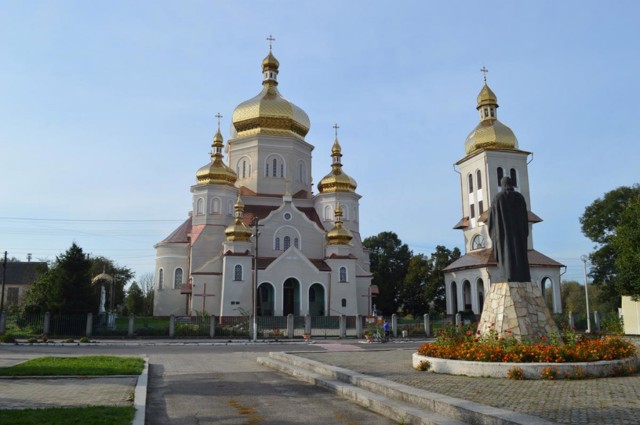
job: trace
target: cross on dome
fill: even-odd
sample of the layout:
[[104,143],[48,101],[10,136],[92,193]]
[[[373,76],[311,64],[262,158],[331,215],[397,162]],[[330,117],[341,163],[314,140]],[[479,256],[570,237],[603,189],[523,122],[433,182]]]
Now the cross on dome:
[[483,75],[484,81],[485,85],[486,84],[487,78],[486,79],[486,74],[489,72],[487,68],[483,65],[483,66],[480,71],[485,75]]
[[268,35],[270,36],[265,39],[269,41],[269,48],[271,52],[272,49],[272,42],[276,40],[276,39],[271,36],[273,35]]
[[337,140],[338,134],[338,129],[340,128],[336,122],[333,126],[333,127],[335,131],[335,137]]
[[219,129],[220,127],[220,121],[223,116],[218,112],[215,116],[217,119],[217,123]]

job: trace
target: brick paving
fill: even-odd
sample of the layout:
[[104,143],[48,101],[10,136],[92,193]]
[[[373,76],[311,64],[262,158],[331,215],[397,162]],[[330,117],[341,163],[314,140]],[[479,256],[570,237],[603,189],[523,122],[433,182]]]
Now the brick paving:
[[535,380],[515,381],[497,378],[478,378],[447,375],[416,371],[411,366],[412,355],[415,350],[394,350],[385,351],[379,350],[370,350],[354,352],[339,352],[335,351],[311,353],[294,353],[302,357],[382,378],[429,391],[500,408],[543,418],[550,421],[566,424],[640,424],[640,375],[626,377],[606,378],[582,380],[561,380],[557,381]]

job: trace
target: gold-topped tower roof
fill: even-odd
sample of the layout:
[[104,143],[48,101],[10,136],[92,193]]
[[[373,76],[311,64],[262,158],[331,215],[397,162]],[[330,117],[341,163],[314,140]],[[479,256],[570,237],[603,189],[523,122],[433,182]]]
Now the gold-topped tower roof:
[[335,219],[334,218],[335,223],[333,228],[327,233],[326,238],[328,245],[348,245],[353,238],[353,235],[349,229],[343,227],[343,220],[342,222],[343,211],[338,201],[336,206],[334,215]]
[[243,220],[244,208],[244,204],[241,199],[239,193],[237,200],[234,206],[234,223],[228,226],[225,230],[226,240],[234,242],[245,242],[249,241],[252,235],[251,229],[244,224]]
[[222,116],[219,112],[216,116],[218,123],[217,130],[213,138],[211,157],[211,162],[198,170],[196,174],[197,185],[214,184],[220,184],[233,186],[237,179],[237,174],[223,162],[223,138],[220,129],[220,119]]
[[336,123],[333,128],[335,129],[335,139],[331,150],[332,164],[332,171],[320,180],[318,184],[318,189],[320,193],[345,192],[355,192],[357,185],[356,181],[344,172],[342,169],[341,156],[342,158],[341,147],[338,138],[337,131],[339,127]]
[[471,154],[477,151],[485,149],[518,149],[518,142],[513,132],[510,128],[499,121],[497,117],[497,107],[498,109],[497,97],[488,85],[486,81],[486,76],[487,70],[484,66],[481,70],[484,74],[484,84],[477,98],[477,109],[480,114],[480,122],[467,137],[465,144],[465,148],[466,154]]
[[258,95],[238,105],[232,114],[232,122],[236,137],[240,137],[257,134],[284,135],[292,135],[304,138],[310,129],[310,121],[308,115],[300,108],[286,99],[279,93],[277,77],[279,72],[279,62],[272,53],[272,43],[275,39],[269,35],[269,54],[262,60],[263,88]]

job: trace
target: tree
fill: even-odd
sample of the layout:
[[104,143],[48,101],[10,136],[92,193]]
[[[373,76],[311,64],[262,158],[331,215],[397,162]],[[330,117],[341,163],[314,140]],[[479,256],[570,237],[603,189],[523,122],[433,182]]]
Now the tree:
[[400,292],[400,300],[403,311],[408,314],[414,315],[426,312],[428,308],[424,285],[430,275],[431,267],[429,260],[422,253],[411,257],[409,264],[407,273]]
[[378,310],[386,314],[391,314],[396,313],[400,305],[400,293],[407,271],[412,254],[407,245],[402,243],[396,234],[392,232],[382,232],[375,236],[369,237],[364,240],[363,244],[370,252],[370,266],[373,278],[372,284],[377,285],[380,292],[375,301]]
[[615,282],[618,290],[622,295],[630,295],[637,299],[640,295],[640,195],[634,199],[622,213],[615,234],[611,239],[612,248],[616,254],[614,265],[617,273]]
[[127,294],[125,300],[126,309],[128,314],[134,314],[138,315],[142,313],[144,306],[144,297],[143,292],[136,282],[133,282],[128,289]]
[[56,314],[82,314],[90,312],[96,313],[98,309],[99,297],[92,286],[90,273],[91,261],[79,246],[74,243],[65,253],[57,257],[55,261],[48,271],[41,273],[25,296],[23,303],[26,312],[50,312]]
[[450,264],[461,256],[460,250],[456,247],[451,251],[444,246],[438,245],[435,252],[431,254],[429,261],[431,269],[430,274],[426,282],[425,293],[426,297],[429,302],[427,312],[434,315],[443,315],[446,311],[446,295],[444,275],[444,269]]
[[[630,187],[620,187],[606,193],[603,198],[599,198],[586,208],[584,213],[580,218],[581,227],[584,234],[595,243],[595,251],[588,256],[592,265],[590,274],[595,284],[601,286],[602,296],[606,299],[619,299],[620,294],[640,295],[640,291],[631,281],[637,274],[632,268],[634,255],[638,256],[639,244],[633,229],[640,219],[636,208],[632,206],[640,196],[640,185],[636,184]],[[623,275],[618,279],[619,266],[624,270]],[[631,238],[628,244],[624,241],[626,237]],[[618,235],[618,230],[622,230],[622,235]],[[618,260],[622,253],[623,258]]]
[[154,292],[154,278],[152,273],[148,272],[141,275],[138,281],[138,284],[142,292],[144,300],[143,308],[141,314],[144,316],[153,316]]

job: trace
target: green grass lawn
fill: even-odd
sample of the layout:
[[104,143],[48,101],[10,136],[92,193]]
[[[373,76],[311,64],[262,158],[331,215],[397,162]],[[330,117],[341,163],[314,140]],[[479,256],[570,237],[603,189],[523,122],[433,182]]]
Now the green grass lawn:
[[23,363],[10,367],[0,368],[0,376],[52,376],[69,375],[90,376],[113,375],[140,375],[144,366],[144,359],[136,357],[98,356],[83,356],[79,357],[44,357],[33,359]]
[[31,425],[35,424],[42,425],[130,425],[135,415],[135,408],[131,406],[111,407],[113,406],[89,406],[91,407],[68,408],[31,409],[19,410],[0,410],[0,424],[25,425]]

